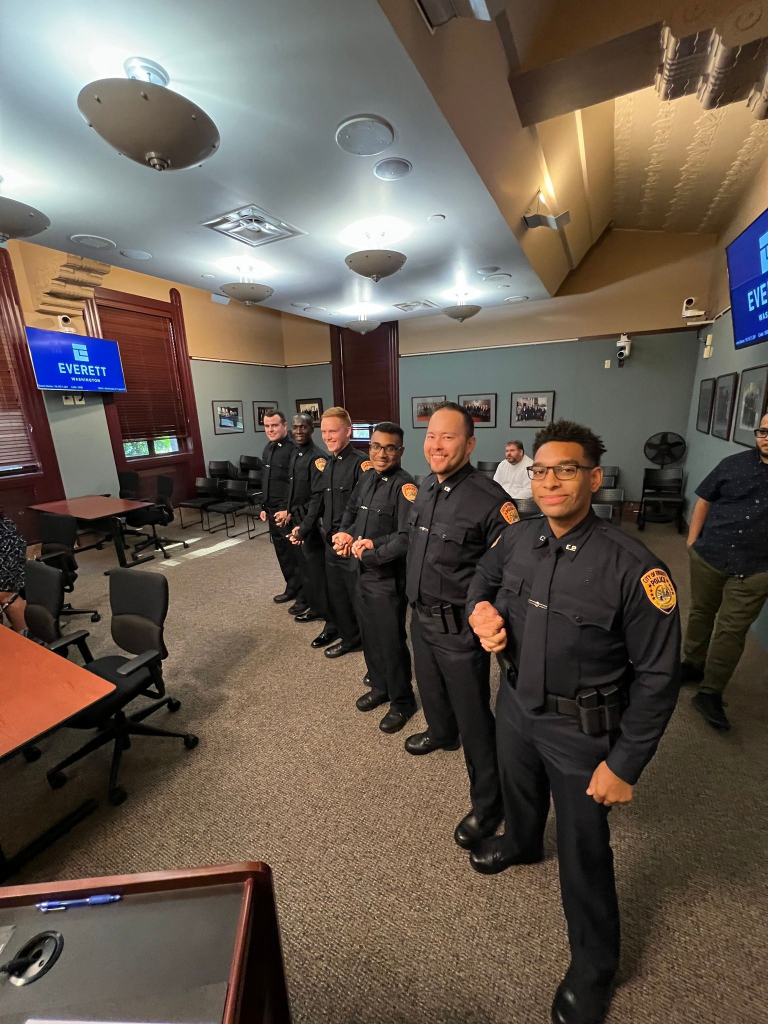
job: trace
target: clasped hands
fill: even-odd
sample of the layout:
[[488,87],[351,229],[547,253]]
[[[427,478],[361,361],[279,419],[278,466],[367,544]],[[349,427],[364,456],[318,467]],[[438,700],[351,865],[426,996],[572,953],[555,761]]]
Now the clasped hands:
[[345,558],[354,557],[360,560],[364,551],[368,549],[373,549],[373,541],[359,536],[356,541],[350,534],[341,532],[333,535],[333,550],[339,556]]
[[507,635],[503,619],[494,606],[489,601],[480,601],[475,607],[468,620],[470,626],[478,637],[482,648],[490,653],[497,653],[503,650],[507,644]]

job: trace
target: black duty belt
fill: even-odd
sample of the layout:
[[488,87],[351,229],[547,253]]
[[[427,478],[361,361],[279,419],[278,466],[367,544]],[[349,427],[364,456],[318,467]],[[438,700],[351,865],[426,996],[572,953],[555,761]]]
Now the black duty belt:
[[621,688],[614,684],[601,687],[585,689],[579,692],[574,700],[552,694],[546,694],[545,710],[572,717],[577,718],[582,732],[588,735],[600,735],[618,730],[625,703],[625,695]]
[[458,634],[463,631],[465,623],[465,607],[461,605],[454,605],[450,603],[440,603],[429,605],[417,601],[414,605],[415,609],[422,615],[433,618],[444,633]]

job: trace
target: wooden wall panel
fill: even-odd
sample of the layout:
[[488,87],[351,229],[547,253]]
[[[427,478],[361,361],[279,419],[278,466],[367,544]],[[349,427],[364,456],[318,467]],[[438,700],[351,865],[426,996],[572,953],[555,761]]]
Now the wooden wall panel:
[[384,323],[374,331],[364,336],[345,328],[331,327],[332,362],[335,403],[347,409],[353,421],[374,423],[382,420],[399,421],[399,394],[398,371],[399,346],[398,321]]

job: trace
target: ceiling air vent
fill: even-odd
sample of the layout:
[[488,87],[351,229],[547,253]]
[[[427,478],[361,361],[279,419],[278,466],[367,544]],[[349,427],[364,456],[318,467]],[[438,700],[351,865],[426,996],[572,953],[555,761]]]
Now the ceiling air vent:
[[492,20],[504,9],[506,0],[414,0],[430,28],[434,30],[455,17],[462,17],[488,21]]
[[414,300],[397,304],[395,304],[395,307],[406,313],[431,309],[439,309],[440,307],[435,303],[427,299],[423,299],[421,300]]
[[305,232],[270,214],[254,205],[251,205],[223,214],[207,222],[203,225],[253,247],[261,246],[285,239],[305,234]]

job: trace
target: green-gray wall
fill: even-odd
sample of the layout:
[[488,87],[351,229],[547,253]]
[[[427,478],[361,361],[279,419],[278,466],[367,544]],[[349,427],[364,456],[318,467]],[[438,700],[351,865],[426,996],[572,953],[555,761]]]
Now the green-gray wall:
[[[497,428],[477,428],[477,444],[473,461],[502,460],[506,441],[517,437],[524,442],[528,455],[537,427],[510,427],[510,398],[512,391],[555,390],[554,418],[566,418],[588,425],[601,435],[608,449],[603,462],[620,466],[619,485],[624,488],[626,501],[640,498],[643,470],[651,465],[643,456],[643,442],[656,431],[673,431],[685,436],[698,348],[697,336],[691,330],[671,333],[632,336],[631,356],[620,370],[616,364],[616,339],[513,346],[502,348],[400,358],[401,422],[405,431],[406,453],[403,464],[413,473],[424,474],[425,466],[422,452],[425,430],[412,428],[411,397],[443,394],[455,401],[459,394],[497,393]],[[604,369],[605,360],[611,360],[611,369]]]
[[[689,510],[696,499],[695,489],[708,473],[725,457],[746,450],[744,446],[696,431],[699,388],[701,380],[733,372],[741,372],[751,367],[768,364],[768,342],[739,351],[734,350],[732,321],[730,311],[715,321],[713,325],[702,330],[698,350],[687,428],[688,451],[687,456],[687,495],[689,499]],[[765,608],[753,628],[756,637],[763,647],[768,651],[768,608]],[[710,332],[713,338],[711,358],[703,359],[705,339]]]
[[102,398],[100,394],[84,393],[85,404],[81,406],[64,405],[61,392],[43,391],[44,401],[66,497],[76,497],[88,494],[117,494],[119,489],[117,475]]

